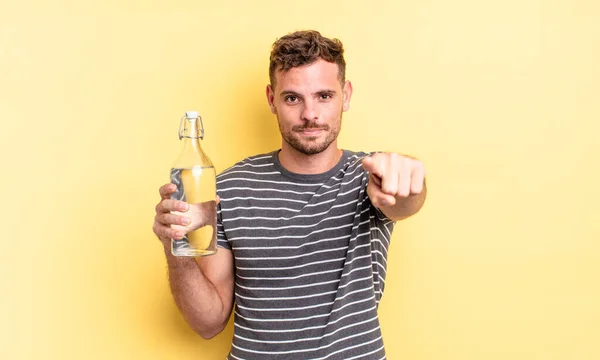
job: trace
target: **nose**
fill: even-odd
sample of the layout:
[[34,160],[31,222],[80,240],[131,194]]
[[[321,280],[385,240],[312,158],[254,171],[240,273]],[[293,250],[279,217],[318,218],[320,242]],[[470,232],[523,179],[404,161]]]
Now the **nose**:
[[304,101],[304,106],[302,110],[301,116],[304,121],[311,121],[318,120],[320,115],[319,113],[318,104],[313,99],[309,99]]

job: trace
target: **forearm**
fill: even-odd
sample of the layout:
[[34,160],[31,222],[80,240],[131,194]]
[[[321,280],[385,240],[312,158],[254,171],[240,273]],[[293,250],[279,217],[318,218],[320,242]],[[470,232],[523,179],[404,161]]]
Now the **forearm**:
[[224,304],[224,302],[216,288],[203,274],[194,258],[184,257],[176,257],[172,255],[168,246],[165,246],[165,253],[168,265],[169,279],[170,287],[175,301],[183,316],[192,329],[204,338],[208,339],[216,335],[222,331],[226,324],[230,314],[230,308]]

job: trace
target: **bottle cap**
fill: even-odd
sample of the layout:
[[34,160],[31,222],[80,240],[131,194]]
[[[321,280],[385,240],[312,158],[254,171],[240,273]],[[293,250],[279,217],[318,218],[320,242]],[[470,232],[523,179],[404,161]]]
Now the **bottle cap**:
[[189,119],[196,119],[198,116],[198,112],[196,111],[187,111],[186,114],[186,118]]

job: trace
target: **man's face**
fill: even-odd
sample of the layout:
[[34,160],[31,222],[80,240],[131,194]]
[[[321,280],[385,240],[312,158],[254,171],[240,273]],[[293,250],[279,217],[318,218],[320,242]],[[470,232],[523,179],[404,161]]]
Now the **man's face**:
[[276,83],[275,87],[267,86],[267,96],[271,110],[277,117],[282,137],[284,141],[283,146],[288,145],[302,154],[311,155],[320,153],[329,148],[331,144],[337,145],[336,140],[341,128],[342,112],[348,110],[352,89],[350,82],[346,82],[343,87],[338,78],[338,65],[321,60],[310,65],[293,68],[286,72],[277,71],[275,75]]

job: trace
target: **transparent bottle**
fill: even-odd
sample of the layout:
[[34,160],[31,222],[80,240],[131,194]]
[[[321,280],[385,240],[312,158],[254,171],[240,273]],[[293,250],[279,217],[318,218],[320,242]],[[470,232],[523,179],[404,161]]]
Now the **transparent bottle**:
[[204,129],[202,119],[196,111],[189,111],[180,119],[179,139],[183,141],[183,150],[173,165],[171,171],[171,182],[177,186],[177,191],[171,195],[171,199],[185,201],[190,205],[189,210],[184,215],[190,218],[191,222],[186,228],[190,230],[182,240],[171,239],[171,251],[174,256],[205,256],[215,254],[217,250],[216,229],[216,205],[216,172],[211,161],[202,149],[200,142],[204,137]]

